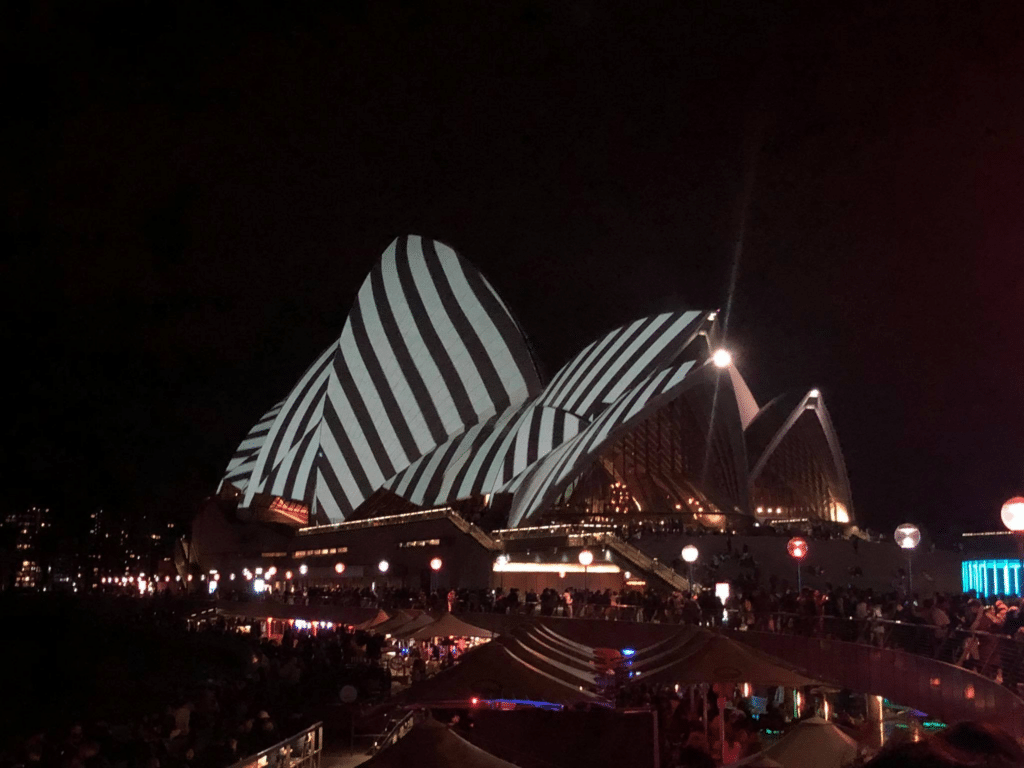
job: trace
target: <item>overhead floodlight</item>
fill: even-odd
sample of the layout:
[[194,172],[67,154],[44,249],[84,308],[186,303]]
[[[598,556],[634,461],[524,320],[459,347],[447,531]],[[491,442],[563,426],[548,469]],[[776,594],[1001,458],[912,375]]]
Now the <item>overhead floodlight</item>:
[[717,349],[712,356],[712,361],[715,366],[719,368],[724,368],[729,367],[732,363],[732,355],[727,349]]

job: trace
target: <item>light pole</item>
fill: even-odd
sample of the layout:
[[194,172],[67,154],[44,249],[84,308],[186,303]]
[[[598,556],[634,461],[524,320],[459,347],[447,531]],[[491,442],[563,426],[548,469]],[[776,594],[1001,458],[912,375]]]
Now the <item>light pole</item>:
[[1018,592],[1024,595],[1024,497],[1016,496],[1006,501],[1001,508],[1001,519],[1006,528],[1013,533],[1017,543],[1021,567],[1018,578]]
[[436,585],[437,575],[443,564],[441,557],[435,557],[430,560],[430,567],[432,572],[431,577],[431,592],[436,591],[437,587]]
[[693,574],[693,565],[699,556],[699,552],[696,546],[689,544],[682,549],[681,554],[683,560],[688,564],[689,570],[689,577],[690,591],[695,594]]
[[794,558],[797,564],[798,584],[798,592],[802,593],[802,580],[801,565],[803,558],[808,554],[808,544],[803,538],[795,537],[788,542],[787,549],[790,556]]
[[503,587],[505,567],[509,561],[509,556],[503,552],[496,558],[496,562],[500,575],[500,590],[503,594]]
[[894,540],[899,547],[907,552],[908,566],[908,581],[907,598],[911,600],[913,592],[912,569],[912,555],[914,550],[920,542],[921,536],[920,531],[914,524],[906,523],[896,527],[894,534]]
[[579,553],[578,559],[579,563],[584,567],[584,600],[586,597],[587,587],[588,567],[593,563],[593,554],[588,550],[584,550]]

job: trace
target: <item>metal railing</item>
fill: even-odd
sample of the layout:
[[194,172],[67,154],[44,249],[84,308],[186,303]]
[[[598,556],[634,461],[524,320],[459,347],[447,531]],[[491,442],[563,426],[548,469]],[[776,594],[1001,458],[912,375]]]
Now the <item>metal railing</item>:
[[402,717],[394,721],[380,737],[376,739],[368,754],[374,755],[396,743],[407,734],[424,715],[421,710],[410,710]]
[[864,619],[785,613],[771,613],[744,618],[735,614],[730,615],[730,626],[737,628],[748,627],[755,630],[850,642],[901,651],[930,658],[970,670],[1001,683],[1019,695],[1024,694],[1024,634],[1010,635],[967,629],[952,630],[922,623],[915,623],[870,617]]
[[320,768],[323,744],[322,723],[318,722],[308,728],[272,746],[233,764],[230,768]]

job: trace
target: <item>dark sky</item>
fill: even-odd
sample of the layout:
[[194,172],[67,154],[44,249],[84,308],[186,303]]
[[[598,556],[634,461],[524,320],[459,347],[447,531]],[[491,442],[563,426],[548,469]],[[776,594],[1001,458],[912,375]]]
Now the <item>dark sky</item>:
[[45,502],[76,518],[98,503],[124,512],[187,516],[215,485],[239,438],[339,333],[358,284],[393,236],[413,232],[446,241],[482,269],[520,319],[550,374],[590,339],[622,322],[667,308],[725,308],[744,183],[754,179],[731,319],[731,347],[760,401],[791,388],[822,388],[845,448],[858,516],[879,528],[910,519],[935,525],[996,526],[1000,501],[1024,487],[1024,19],[1016,3],[529,2],[411,4],[159,3],[123,2],[8,4],[0,21],[4,94],[2,324],[9,392],[2,436],[6,505]]

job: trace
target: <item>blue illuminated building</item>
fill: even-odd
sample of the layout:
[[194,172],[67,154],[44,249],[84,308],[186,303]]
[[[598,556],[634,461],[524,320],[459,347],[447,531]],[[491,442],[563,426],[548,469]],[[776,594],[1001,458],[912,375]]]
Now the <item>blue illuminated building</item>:
[[962,561],[962,582],[964,592],[973,590],[980,596],[988,597],[998,595],[1022,595],[1022,570],[1021,561],[1017,559],[987,559]]

